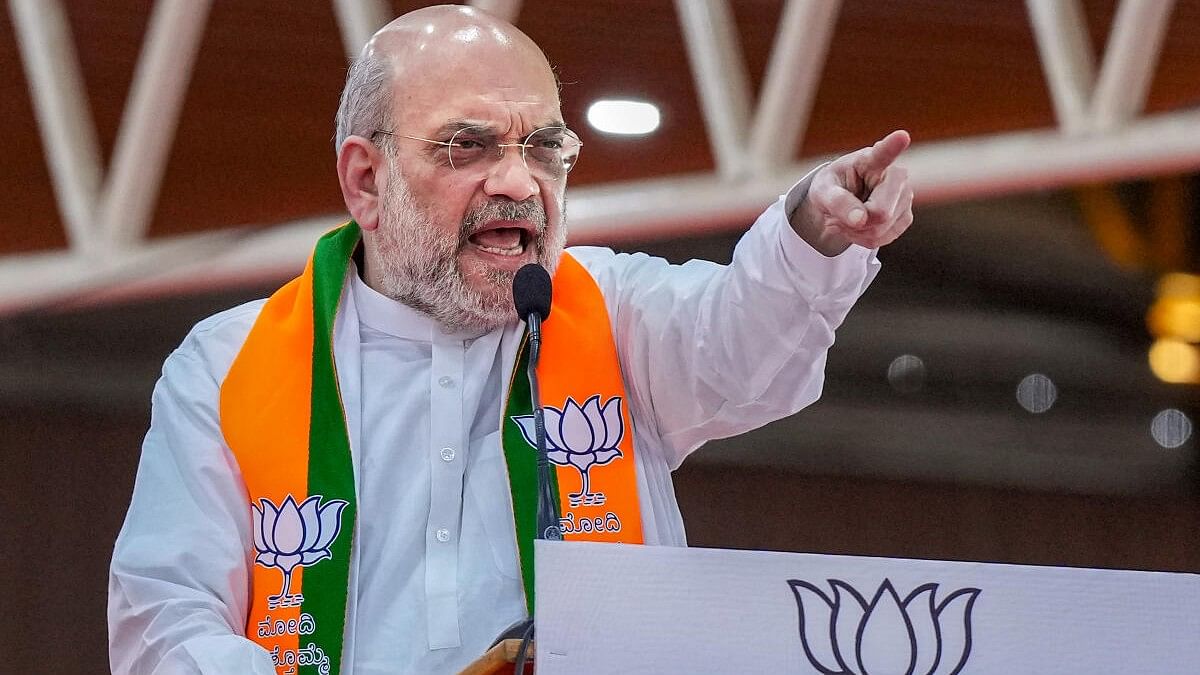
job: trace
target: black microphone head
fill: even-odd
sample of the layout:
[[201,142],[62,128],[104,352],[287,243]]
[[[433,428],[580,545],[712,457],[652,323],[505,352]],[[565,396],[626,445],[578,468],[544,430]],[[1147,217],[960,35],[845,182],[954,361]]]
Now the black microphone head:
[[523,320],[535,312],[544,321],[550,314],[552,295],[552,287],[550,275],[545,268],[536,263],[531,263],[524,266],[517,271],[513,281],[513,295],[515,307],[518,315]]

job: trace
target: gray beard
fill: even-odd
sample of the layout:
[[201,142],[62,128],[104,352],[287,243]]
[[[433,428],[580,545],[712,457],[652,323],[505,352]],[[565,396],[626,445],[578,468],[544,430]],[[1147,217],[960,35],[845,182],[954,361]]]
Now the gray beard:
[[514,274],[480,265],[479,274],[487,283],[482,291],[470,288],[459,265],[458,255],[477,226],[493,220],[527,220],[536,226],[536,233],[526,245],[535,247],[538,262],[553,275],[565,243],[565,223],[553,233],[548,232],[544,209],[536,197],[518,203],[507,199],[494,199],[465,215],[456,235],[448,235],[433,223],[426,210],[412,195],[402,177],[393,168],[388,183],[389,187],[382,199],[379,228],[370,235],[376,253],[367,260],[379,268],[377,277],[381,293],[428,315],[448,331],[486,333],[517,319],[512,297],[512,282]]

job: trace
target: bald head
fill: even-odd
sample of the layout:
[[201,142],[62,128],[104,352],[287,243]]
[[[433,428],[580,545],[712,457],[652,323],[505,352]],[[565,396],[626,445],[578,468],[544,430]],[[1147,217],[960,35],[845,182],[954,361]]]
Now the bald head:
[[442,5],[415,10],[394,20],[378,31],[364,47],[363,56],[369,58],[383,58],[389,61],[398,80],[402,81],[407,71],[429,67],[444,69],[463,61],[486,56],[514,62],[527,61],[529,65],[543,68],[549,73],[549,66],[540,48],[526,35],[513,25],[474,8],[456,5]]
[[335,150],[350,135],[370,136],[376,129],[389,129],[391,120],[408,105],[428,105],[450,85],[486,92],[490,89],[508,89],[534,82],[539,90],[552,89],[557,107],[557,84],[544,53],[528,36],[509,23],[472,7],[457,5],[441,5],[416,10],[398,17],[379,30],[368,42],[351,68],[338,112]]

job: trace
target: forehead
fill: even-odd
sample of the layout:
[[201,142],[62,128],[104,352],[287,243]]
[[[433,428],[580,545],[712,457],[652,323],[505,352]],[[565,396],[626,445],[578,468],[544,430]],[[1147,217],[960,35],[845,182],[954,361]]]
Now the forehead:
[[496,126],[502,132],[530,131],[541,125],[562,120],[557,85],[542,55],[514,49],[460,49],[439,59],[421,53],[407,63],[398,64],[393,101],[393,117],[402,128],[430,131],[453,121],[467,120]]

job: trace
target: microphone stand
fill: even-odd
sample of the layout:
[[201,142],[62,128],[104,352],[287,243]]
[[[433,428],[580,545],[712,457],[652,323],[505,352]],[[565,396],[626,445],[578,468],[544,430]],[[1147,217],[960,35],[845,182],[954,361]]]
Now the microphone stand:
[[537,529],[536,539],[553,540],[563,540],[558,517],[553,508],[554,498],[552,494],[545,432],[544,411],[541,401],[539,384],[536,368],[540,356],[541,336],[541,317],[537,312],[533,312],[527,317],[530,350],[527,371],[532,401],[537,451],[538,488]]
[[[529,333],[529,355],[527,370],[533,413],[537,450],[538,492],[536,540],[563,540],[558,517],[554,509],[554,497],[551,490],[549,462],[547,453],[544,414],[536,368],[540,357],[542,316],[534,310],[526,317]],[[509,627],[494,641],[493,646],[506,639],[520,639],[521,643],[514,665],[514,673],[524,674],[528,649],[534,637],[535,623],[532,616]]]

